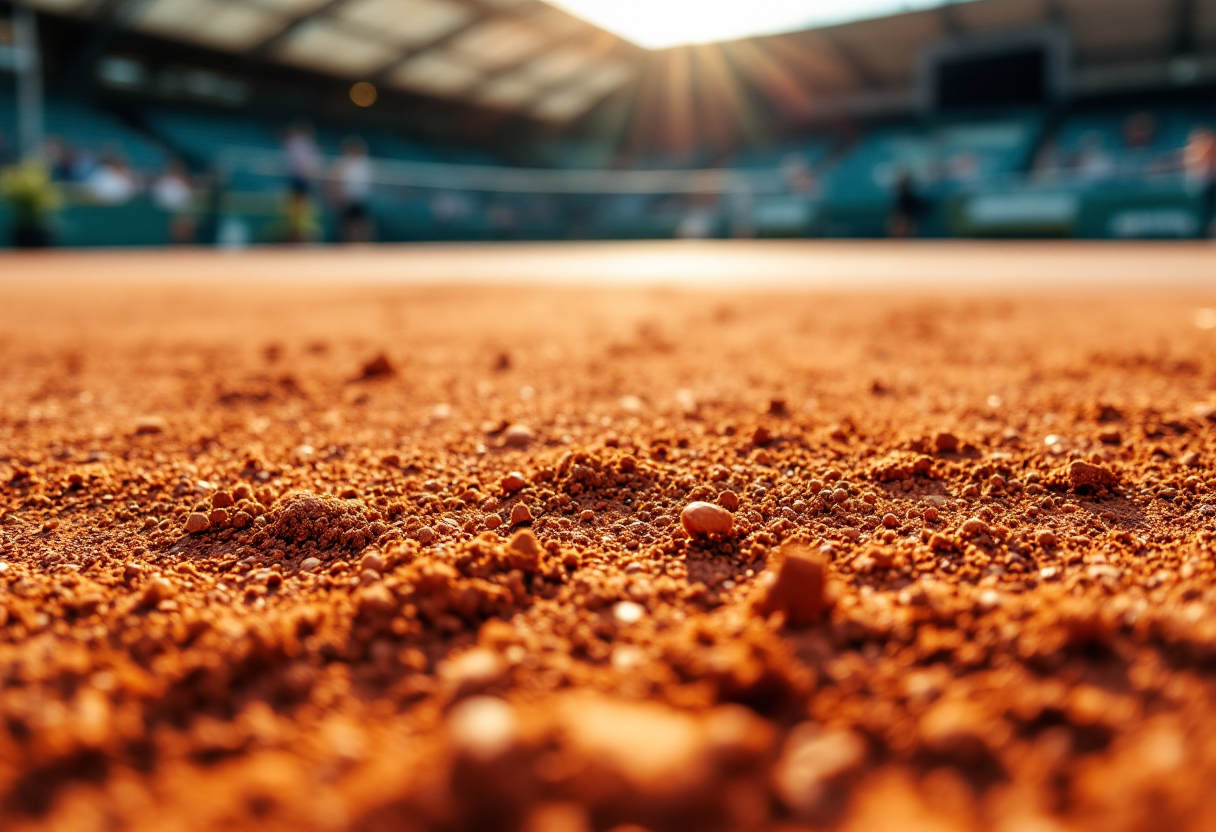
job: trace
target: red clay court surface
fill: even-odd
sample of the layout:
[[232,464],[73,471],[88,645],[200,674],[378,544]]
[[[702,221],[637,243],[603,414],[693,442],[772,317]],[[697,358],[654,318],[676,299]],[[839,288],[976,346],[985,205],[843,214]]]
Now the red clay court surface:
[[0,828],[7,830],[715,830],[1212,830],[1216,825],[1216,331],[1216,246],[1203,245],[748,243],[618,244],[0,255]]

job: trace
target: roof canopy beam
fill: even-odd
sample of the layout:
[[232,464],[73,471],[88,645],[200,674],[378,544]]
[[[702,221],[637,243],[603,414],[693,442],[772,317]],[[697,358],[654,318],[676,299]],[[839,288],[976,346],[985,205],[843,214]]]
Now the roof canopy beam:
[[105,25],[123,28],[129,25],[148,4],[150,0],[103,0],[94,10],[93,16],[96,21]]
[[387,65],[374,74],[370,81],[378,85],[386,82],[394,72],[413,59],[428,51],[442,48],[454,42],[461,37],[489,20],[493,19],[498,16],[484,7],[480,7],[472,18],[454,29],[419,46],[406,49]]
[[330,13],[350,1],[348,0],[328,0],[309,12],[298,16],[287,23],[284,27],[250,49],[248,53],[251,58],[265,58],[277,47],[283,43],[296,31],[306,24]]
[[874,89],[880,87],[880,80],[878,76],[865,60],[854,50],[827,31],[820,32],[824,40],[832,50],[835,56],[854,76],[862,87],[868,89]]
[[1174,0],[1174,33],[1172,45],[1175,54],[1184,55],[1192,53],[1195,48],[1195,33],[1199,4],[1193,0]]
[[[562,86],[573,78],[579,78],[594,71],[603,60],[626,51],[627,42],[614,36],[609,48],[595,51],[594,59],[571,75],[538,85],[537,100],[552,89]],[[569,38],[557,33],[550,34],[544,46],[570,45],[583,46],[592,51],[592,41],[598,40],[602,43],[606,33],[598,30],[591,30],[586,37]],[[541,55],[530,53],[495,70],[495,77],[503,77],[522,69],[538,59]],[[470,99],[474,99],[494,82],[495,78],[484,78],[465,91],[464,96]]]
[[942,26],[944,32],[952,38],[956,38],[966,34],[967,30],[956,10],[953,2],[947,2],[937,7],[937,17]]
[[[569,76],[539,85],[532,99],[527,106],[529,110],[551,95],[565,88],[573,89],[584,83],[587,79],[592,78],[599,68],[594,63],[583,67]],[[607,96],[608,92],[603,94]]]
[[97,27],[68,58],[64,65],[63,77],[73,86],[84,90],[92,80],[93,66],[115,41],[140,15],[151,0],[104,0],[93,9],[92,17]]

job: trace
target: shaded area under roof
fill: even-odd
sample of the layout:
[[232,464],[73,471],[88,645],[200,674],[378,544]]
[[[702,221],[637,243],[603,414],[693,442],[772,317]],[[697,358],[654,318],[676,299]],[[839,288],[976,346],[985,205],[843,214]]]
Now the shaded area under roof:
[[551,121],[567,121],[581,115],[635,76],[636,64],[630,59],[638,49],[617,37],[539,0],[21,0],[23,4],[43,11],[85,18],[107,25],[238,54],[245,54],[337,77],[370,81],[389,87],[520,113]]
[[799,120],[843,102],[907,100],[913,86],[920,54],[930,45],[1049,25],[1068,33],[1075,76],[1140,63],[1139,82],[1149,83],[1173,57],[1194,56],[1200,69],[1216,68],[1216,0],[916,0],[917,10],[809,30],[653,51],[645,50],[541,0],[18,0],[34,8],[294,66],[341,78],[370,80],[381,85],[558,123],[573,122],[611,98],[616,104],[600,108],[617,133],[638,129],[691,135],[700,139],[745,138],[755,125],[774,118]]

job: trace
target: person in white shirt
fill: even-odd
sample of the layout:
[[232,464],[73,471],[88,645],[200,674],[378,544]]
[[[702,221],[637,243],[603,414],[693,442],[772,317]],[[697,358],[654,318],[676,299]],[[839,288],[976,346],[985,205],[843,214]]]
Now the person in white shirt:
[[320,154],[312,129],[303,123],[294,126],[288,131],[284,144],[284,154],[288,170],[291,191],[301,193],[309,193],[312,188],[312,183],[320,168]]
[[348,137],[342,144],[342,155],[331,171],[331,179],[334,188],[339,220],[340,241],[350,243],[364,243],[372,241],[373,231],[369,205],[371,195],[373,172],[366,145],[363,140],[356,137]]
[[130,201],[138,191],[138,184],[124,159],[116,154],[110,154],[103,159],[98,167],[89,177],[86,183],[88,189],[97,200],[108,205],[118,205]]
[[180,244],[194,243],[195,231],[195,218],[193,212],[194,193],[187,171],[180,161],[171,161],[163,173],[152,183],[151,192],[153,203],[159,208],[170,214],[170,236],[173,243]]
[[1116,173],[1116,166],[1114,157],[1106,150],[1101,134],[1094,132],[1085,135],[1082,140],[1076,163],[1076,172],[1081,179],[1088,182],[1100,182],[1112,179]]

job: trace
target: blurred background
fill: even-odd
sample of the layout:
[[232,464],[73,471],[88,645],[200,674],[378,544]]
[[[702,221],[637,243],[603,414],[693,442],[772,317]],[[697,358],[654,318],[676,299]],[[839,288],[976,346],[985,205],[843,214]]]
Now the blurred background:
[[1216,190],[1216,0],[830,0],[826,2],[569,0],[0,0],[0,246],[136,246],[737,237],[1199,238],[1212,234]]

